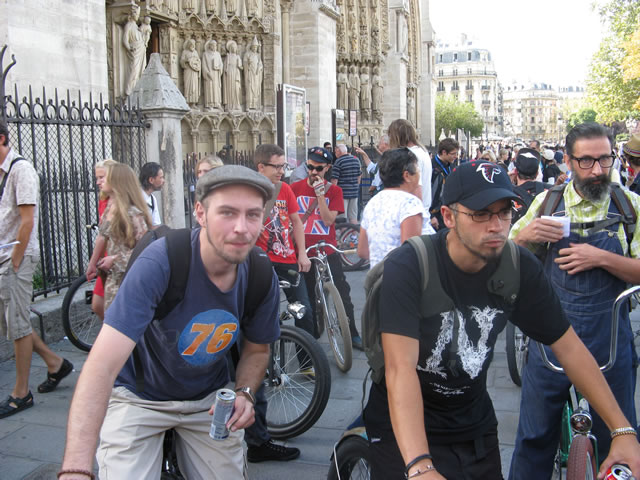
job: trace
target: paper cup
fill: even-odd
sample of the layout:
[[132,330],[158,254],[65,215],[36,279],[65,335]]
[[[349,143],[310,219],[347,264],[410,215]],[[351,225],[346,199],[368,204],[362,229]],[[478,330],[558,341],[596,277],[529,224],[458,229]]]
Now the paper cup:
[[563,237],[568,237],[570,233],[570,218],[566,216],[546,216],[544,215],[540,218],[547,220],[551,220],[562,224],[563,228]]

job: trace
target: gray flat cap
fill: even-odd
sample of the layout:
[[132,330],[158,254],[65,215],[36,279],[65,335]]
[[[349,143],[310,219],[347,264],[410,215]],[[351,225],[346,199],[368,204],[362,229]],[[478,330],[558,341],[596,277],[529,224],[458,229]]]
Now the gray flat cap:
[[275,191],[273,183],[266,177],[253,170],[243,166],[237,165],[225,165],[220,167],[214,168],[206,173],[197,181],[196,190],[196,201],[202,202],[205,197],[216,188],[231,185],[246,185],[255,188],[263,197],[266,202],[272,197]]

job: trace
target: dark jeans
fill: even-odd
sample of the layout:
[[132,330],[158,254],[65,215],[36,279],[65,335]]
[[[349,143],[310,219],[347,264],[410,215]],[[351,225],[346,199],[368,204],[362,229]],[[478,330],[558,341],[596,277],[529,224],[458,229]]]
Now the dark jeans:
[[[354,308],[350,296],[350,287],[347,282],[339,255],[335,253],[328,255],[328,261],[333,277],[334,283],[340,294],[345,310],[347,316],[349,320],[350,331],[352,338],[359,335],[354,322]],[[304,274],[308,294],[311,305],[313,305],[312,311],[314,327],[317,324],[316,311],[315,307],[316,303],[315,286],[315,262],[312,262],[312,266],[309,272]]]
[[[433,457],[433,463],[438,472],[447,479],[466,480],[503,480],[501,468],[500,452],[496,428],[475,440],[450,444],[429,444],[429,452]],[[365,421],[370,442],[369,446],[371,454],[371,480],[397,480],[404,479],[405,464],[391,429],[383,431],[377,431]]]

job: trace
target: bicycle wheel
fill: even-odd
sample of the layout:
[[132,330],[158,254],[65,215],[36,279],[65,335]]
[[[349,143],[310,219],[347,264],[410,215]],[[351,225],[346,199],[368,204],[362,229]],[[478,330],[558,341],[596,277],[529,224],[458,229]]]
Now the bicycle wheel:
[[322,304],[324,312],[325,327],[329,341],[331,347],[338,367],[341,371],[346,372],[350,370],[352,363],[352,349],[351,336],[349,326],[349,321],[344,308],[343,302],[337,289],[333,283],[323,283],[323,293]]
[[[348,223],[336,224],[336,236],[338,249],[345,250],[357,248],[360,229],[359,225]],[[353,271],[362,270],[369,267],[369,261],[361,258],[356,253],[346,254],[339,253],[339,255],[345,271]]]
[[78,348],[84,351],[89,352],[102,326],[102,321],[93,311],[91,306],[93,291],[95,284],[95,279],[87,283],[85,274],[75,280],[68,289],[65,295],[62,306],[62,321],[64,332],[71,343]]
[[529,338],[520,331],[519,329],[509,322],[506,328],[506,348],[508,367],[511,379],[516,386],[521,386],[522,373],[528,357],[528,348]]
[[334,457],[331,462],[327,480],[364,480],[370,478],[370,454],[367,440],[358,435],[354,435],[343,440],[337,449]]
[[595,461],[592,442],[589,438],[583,435],[576,435],[572,440],[567,463],[567,471],[566,480],[594,480],[597,476],[597,467]]
[[268,404],[266,417],[268,430],[272,437],[278,439],[285,439],[297,436],[311,428],[322,414],[328,401],[331,387],[331,376],[329,364],[326,355],[313,336],[299,328],[291,326],[281,326],[281,338],[271,345],[269,369],[264,381],[265,393]]

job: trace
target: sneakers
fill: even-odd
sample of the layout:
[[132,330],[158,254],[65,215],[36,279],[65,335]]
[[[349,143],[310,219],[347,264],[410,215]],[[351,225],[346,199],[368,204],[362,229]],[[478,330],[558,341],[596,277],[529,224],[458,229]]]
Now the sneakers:
[[252,463],[256,463],[266,461],[289,461],[298,458],[300,454],[300,449],[288,447],[274,443],[271,439],[259,446],[248,446],[247,453],[247,460]]
[[363,350],[363,345],[361,337],[358,335],[352,337],[352,344],[353,348],[355,348],[359,350]]

